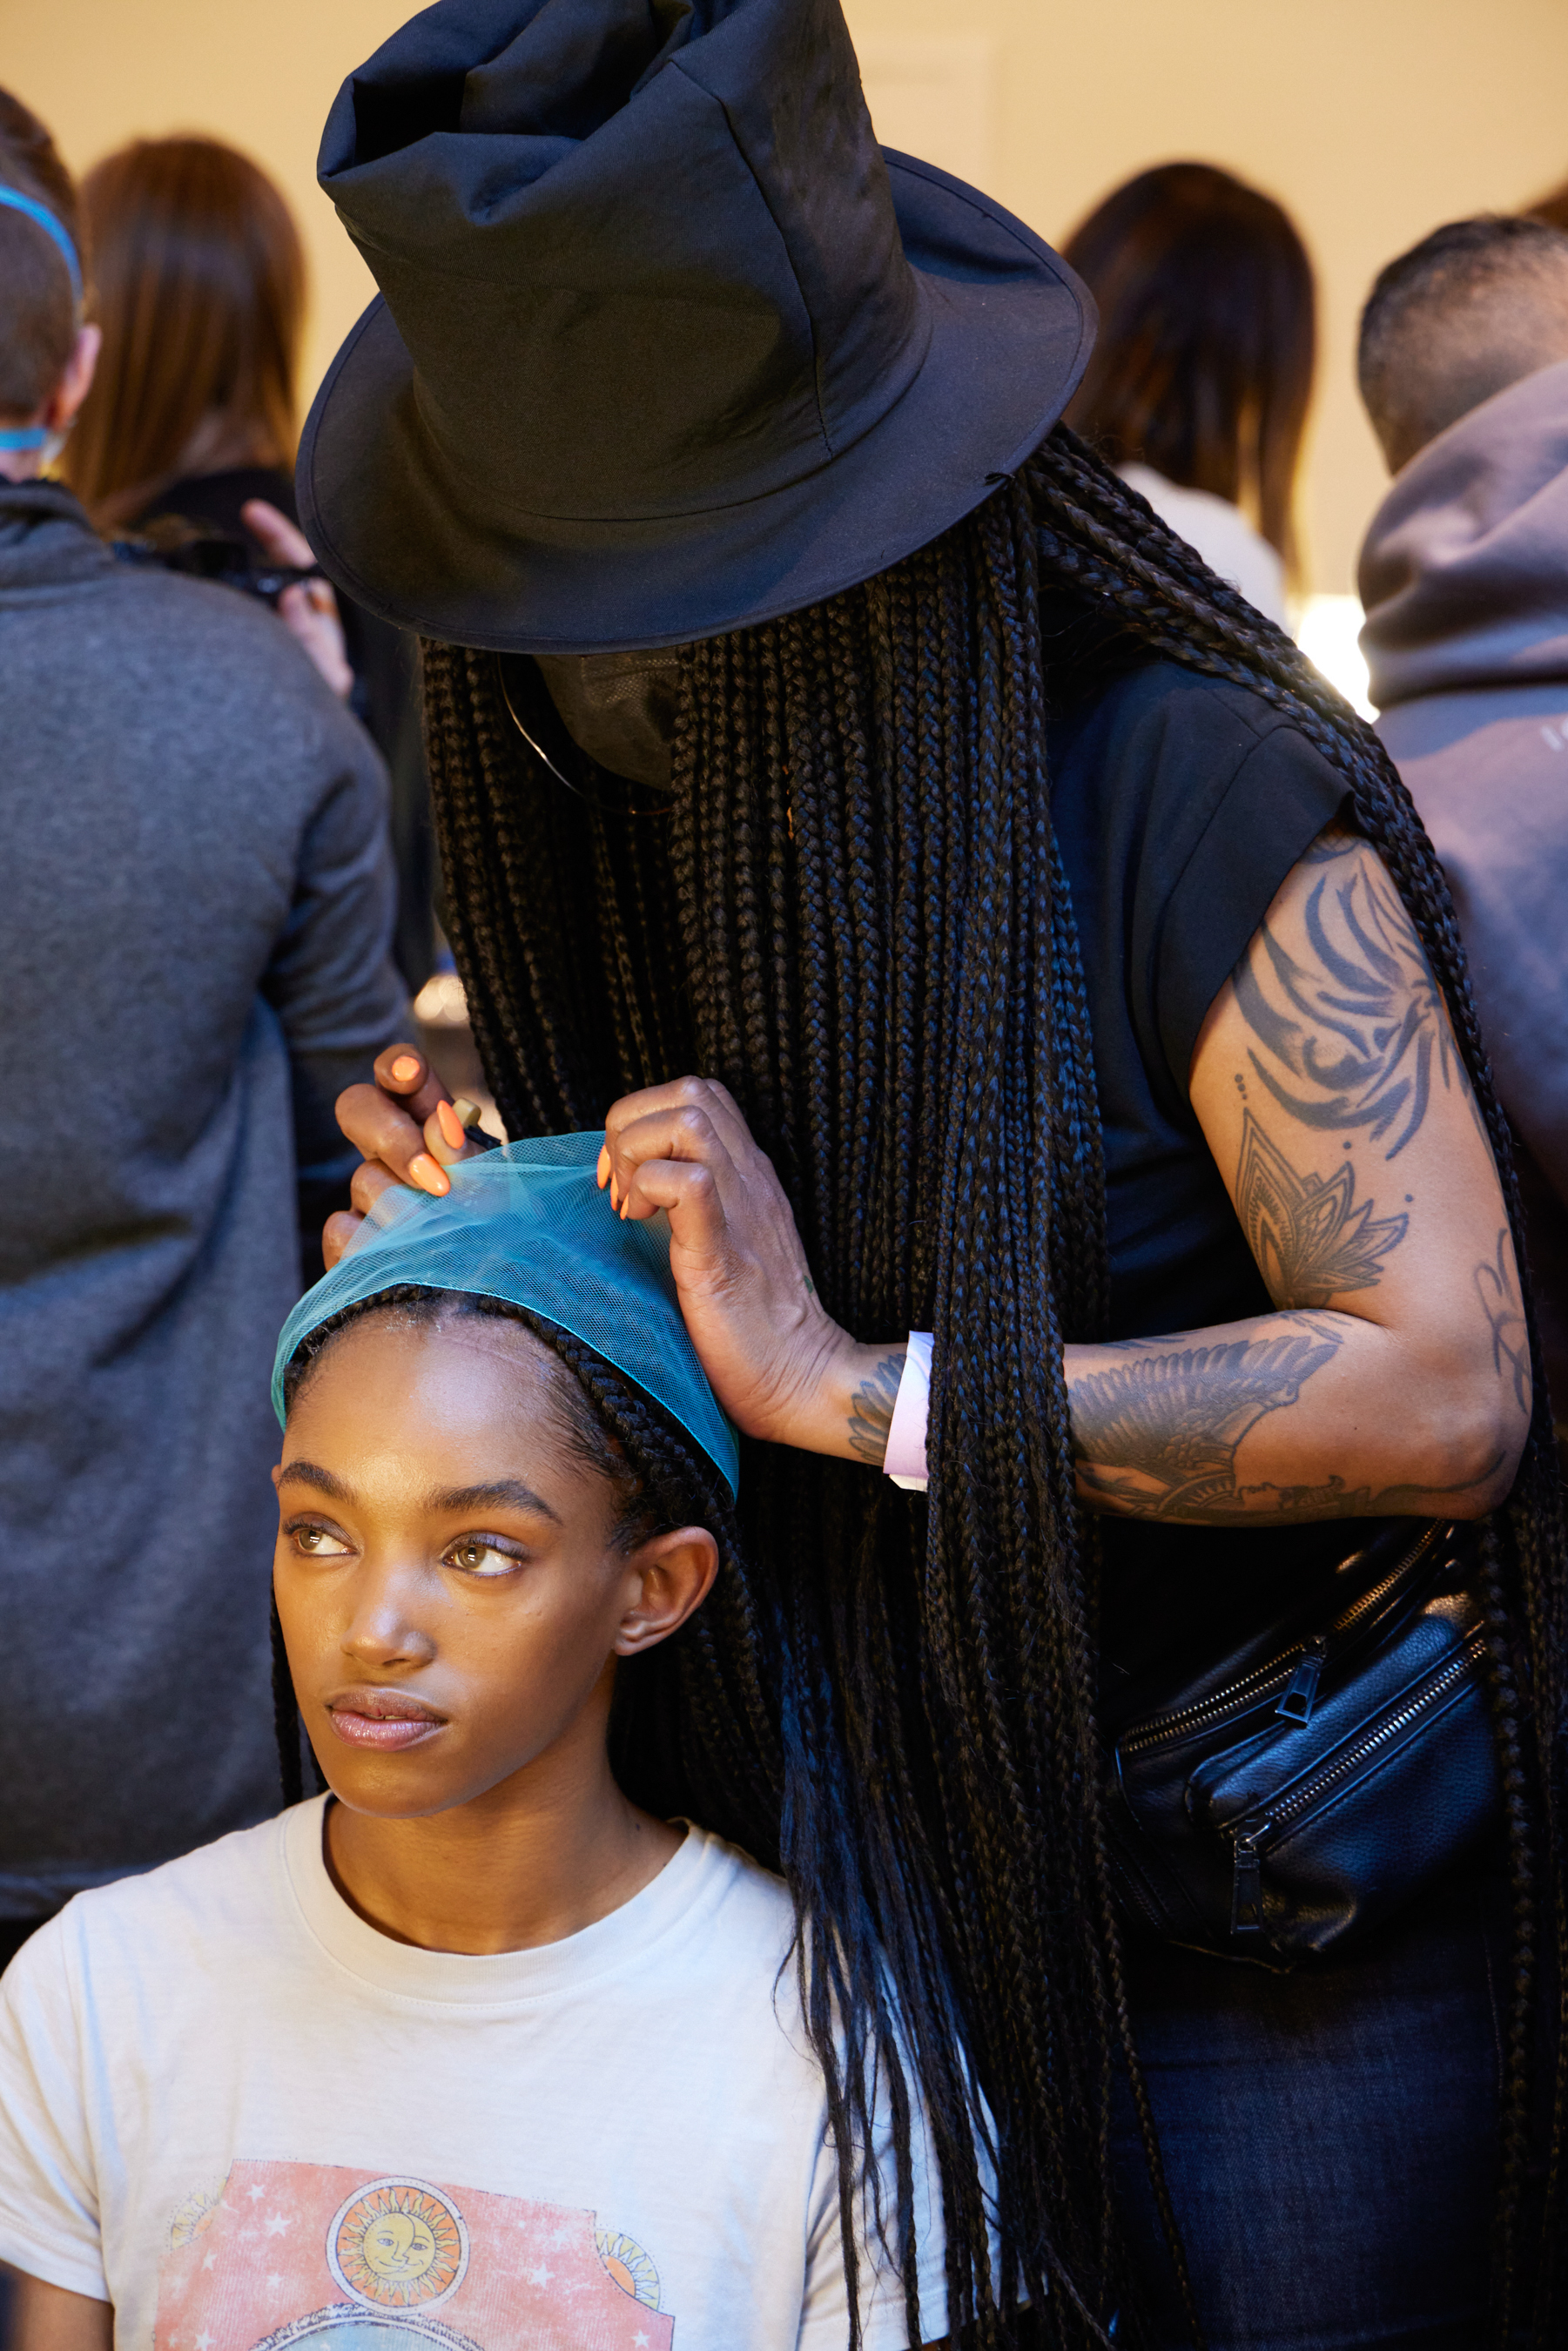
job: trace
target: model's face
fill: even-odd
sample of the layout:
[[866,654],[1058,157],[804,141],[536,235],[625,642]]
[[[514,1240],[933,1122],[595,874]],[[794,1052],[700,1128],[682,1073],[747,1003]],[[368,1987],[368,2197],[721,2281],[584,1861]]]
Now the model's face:
[[334,1793],[350,1809],[394,1819],[436,1813],[559,1770],[601,1769],[615,1660],[665,1639],[706,1595],[716,1565],[716,1545],[702,1528],[662,1535],[629,1552],[613,1548],[616,1489],[573,1453],[558,1405],[565,1368],[519,1325],[476,1316],[412,1325],[392,1312],[371,1314],[333,1341],[291,1409],[277,1482],[280,1510],[274,1588],[305,1729]]

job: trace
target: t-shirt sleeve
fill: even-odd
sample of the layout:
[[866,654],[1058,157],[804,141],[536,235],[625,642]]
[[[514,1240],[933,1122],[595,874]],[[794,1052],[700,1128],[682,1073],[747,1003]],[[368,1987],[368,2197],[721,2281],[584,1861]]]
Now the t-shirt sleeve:
[[[896,2175],[890,2138],[880,2145],[881,2226],[869,2187],[857,2199],[857,2293],[866,2351],[906,2351],[910,2344],[899,2255]],[[806,2282],[799,2341],[800,2351],[841,2351],[849,2339],[849,2300],[841,2224],[837,2163],[831,2137],[820,2152],[812,2180]],[[916,2231],[922,2343],[938,2342],[946,2335],[945,2260],[939,2187],[927,2172],[923,2133],[915,2144],[914,2215]]]
[[[866,2351],[908,2351],[911,2345],[901,2263],[896,2161],[890,2116],[884,2106],[878,2115],[874,2172],[868,2168],[856,2199],[857,2296]],[[849,2338],[848,2296],[840,2213],[838,2168],[831,2136],[825,2136],[815,2164],[810,2210],[806,2286],[799,2342],[801,2351],[841,2351]],[[942,2342],[947,2335],[945,2237],[940,2181],[931,2153],[923,2113],[916,2103],[911,2116],[912,2220],[915,2231],[921,2345]],[[982,2188],[989,2208],[993,2180],[982,2155]],[[992,2262],[998,2252],[993,2231]]]
[[[1206,1017],[1290,872],[1319,833],[1343,812],[1347,789],[1344,778],[1292,726],[1270,726],[1197,803],[1186,805],[1200,820],[1196,835],[1182,841],[1180,862],[1160,877],[1163,904],[1152,919],[1152,1008],[1166,1064],[1184,1098],[1192,1053]],[[1151,812],[1154,839],[1169,839],[1157,803]]]
[[73,1977],[71,1922],[69,1909],[28,1938],[0,1980],[0,2259],[26,2274],[96,2300],[109,2301],[102,2263],[97,2189],[84,2081],[84,2051]]

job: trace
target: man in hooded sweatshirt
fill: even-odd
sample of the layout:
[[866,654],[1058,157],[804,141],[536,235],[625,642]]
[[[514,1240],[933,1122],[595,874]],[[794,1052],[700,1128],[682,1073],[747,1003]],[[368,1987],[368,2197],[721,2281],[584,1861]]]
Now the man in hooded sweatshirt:
[[1541,1323],[1560,1441],[1568,1438],[1568,234],[1541,220],[1488,216],[1442,226],[1380,273],[1362,317],[1358,361],[1361,392],[1395,479],[1369,529],[1359,562],[1365,651],[1381,736],[1396,762],[1448,873],[1501,1101],[1515,1130]]

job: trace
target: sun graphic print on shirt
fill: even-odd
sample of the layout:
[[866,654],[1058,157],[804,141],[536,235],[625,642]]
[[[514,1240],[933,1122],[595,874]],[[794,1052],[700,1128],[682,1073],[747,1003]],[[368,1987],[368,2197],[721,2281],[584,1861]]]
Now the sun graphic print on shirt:
[[468,2256],[467,2231],[460,2213],[448,2198],[413,2179],[386,2179],[352,2196],[334,2220],[329,2234],[329,2261],[334,2278],[355,2301],[390,2307],[434,2306],[455,2290],[465,2271]]
[[239,2159],[223,2183],[195,2187],[172,2216],[160,2273],[154,2351],[673,2351],[674,2317],[661,2311],[658,2267],[640,2243],[590,2211],[402,2176],[375,2177],[338,2166]]

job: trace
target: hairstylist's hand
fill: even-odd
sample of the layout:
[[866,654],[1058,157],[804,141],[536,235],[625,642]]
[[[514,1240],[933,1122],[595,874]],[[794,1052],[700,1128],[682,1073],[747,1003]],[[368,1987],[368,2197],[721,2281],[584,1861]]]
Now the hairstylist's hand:
[[339,1212],[327,1220],[322,1238],[324,1261],[329,1270],[338,1260],[368,1210],[389,1186],[402,1183],[440,1197],[451,1188],[444,1168],[485,1148],[468,1140],[463,1118],[474,1106],[455,1105],[417,1046],[401,1043],[387,1048],[374,1064],[375,1083],[351,1086],[338,1098],[336,1113],[341,1131],[365,1156],[350,1185],[353,1210]]
[[870,1458],[861,1437],[861,1391],[891,1353],[886,1347],[862,1347],[828,1316],[816,1293],[790,1207],[770,1162],[757,1145],[730,1094],[717,1082],[690,1077],[621,1099],[609,1113],[598,1175],[622,1215],[640,1220],[664,1208],[671,1220],[671,1265],[688,1331],[719,1402],[742,1430],[754,1437],[846,1458]]
[[[326,580],[295,583],[284,590],[277,601],[277,614],[336,695],[345,700],[353,687],[354,674],[346,658],[344,634],[334,590]],[[316,558],[302,532],[282,513],[265,500],[248,500],[241,508],[242,519],[273,561],[292,568],[313,566]]]

